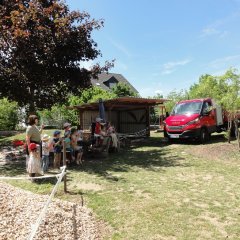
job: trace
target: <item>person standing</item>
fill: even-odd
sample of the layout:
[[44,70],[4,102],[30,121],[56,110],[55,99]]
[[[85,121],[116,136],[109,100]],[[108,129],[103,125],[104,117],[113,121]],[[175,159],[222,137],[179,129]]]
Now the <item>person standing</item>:
[[30,149],[29,148],[30,144],[33,143],[38,144],[40,147],[40,156],[42,156],[41,138],[41,134],[44,127],[44,125],[42,125],[40,129],[37,127],[38,123],[38,117],[35,115],[30,115],[28,119],[28,125],[26,131],[26,144],[27,164],[28,162]]
[[49,156],[51,144],[49,141],[50,137],[46,134],[44,134],[42,138],[42,168],[44,173],[48,171],[49,165]]
[[60,137],[61,131],[57,130],[56,130],[53,135],[53,139],[54,155],[54,168],[60,168],[61,159],[62,145],[62,138]]
[[30,143],[28,147],[29,147],[29,160],[27,169],[30,177],[35,177],[37,173],[38,174],[42,175],[41,167],[40,156],[39,147],[38,145],[34,143]]

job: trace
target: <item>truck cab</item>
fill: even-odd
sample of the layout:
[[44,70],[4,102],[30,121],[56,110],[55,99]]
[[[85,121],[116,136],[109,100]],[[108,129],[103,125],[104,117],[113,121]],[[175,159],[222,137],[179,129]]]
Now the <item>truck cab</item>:
[[221,119],[223,115],[219,114],[217,119],[217,112],[213,102],[211,98],[206,98],[204,99],[200,99],[184,100],[177,103],[173,109],[169,117],[165,118],[164,135],[170,139],[183,138],[194,138],[199,139],[202,143],[206,141],[209,137],[211,133],[217,131],[217,125],[222,124]]

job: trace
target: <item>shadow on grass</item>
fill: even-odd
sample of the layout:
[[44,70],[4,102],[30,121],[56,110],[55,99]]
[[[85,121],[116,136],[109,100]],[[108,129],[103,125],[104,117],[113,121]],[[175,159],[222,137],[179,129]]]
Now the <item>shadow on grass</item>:
[[0,166],[0,175],[3,176],[7,176],[12,177],[14,176],[26,174],[26,167],[25,162],[11,162],[13,163],[8,163],[1,165]]
[[137,167],[138,168],[143,168],[148,171],[156,171],[158,172],[165,171],[165,168],[170,167],[175,167],[179,166],[184,167],[188,167],[189,165],[183,162],[184,158],[173,153],[171,149],[165,148],[170,144],[163,142],[161,137],[151,137],[141,142],[137,143],[129,148],[123,149],[118,153],[114,153],[110,154],[107,158],[97,158],[97,156],[93,159],[87,159],[81,167],[77,166],[69,167],[73,171],[81,171],[86,172],[90,174],[95,174],[104,178],[110,181],[116,181],[123,180],[109,173],[109,172],[113,172],[117,173],[119,172],[138,171]]
[[[26,166],[25,161],[19,161],[15,162],[12,162],[0,165],[0,176],[11,177],[19,176],[23,176],[28,177],[28,175],[26,171]],[[51,177],[53,178],[38,179],[36,179],[35,178],[34,183],[39,184],[48,184],[55,185],[57,181],[56,177]]]
[[[163,137],[150,137],[142,142],[138,142],[129,148],[123,149],[118,153],[112,153],[106,158],[99,158],[97,157],[88,159],[84,162],[83,166],[70,166],[67,170],[74,172],[80,172],[78,171],[86,172],[90,174],[95,174],[99,176],[103,177],[109,181],[114,181],[125,180],[110,173],[111,172],[117,173],[120,172],[138,171],[138,168],[142,168],[148,171],[161,172],[165,171],[165,168],[181,166],[182,167],[188,167],[189,165],[182,160],[186,159],[174,153],[172,149],[166,147],[170,144],[163,141]],[[25,161],[21,163],[14,163],[2,165],[0,167],[0,175],[11,176],[21,175],[26,174]],[[68,181],[72,181],[69,175]],[[52,183],[50,178],[50,183]]]

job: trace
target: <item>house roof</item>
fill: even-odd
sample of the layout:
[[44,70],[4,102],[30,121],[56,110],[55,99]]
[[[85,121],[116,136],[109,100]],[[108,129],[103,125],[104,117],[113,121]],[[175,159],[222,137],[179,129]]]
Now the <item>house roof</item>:
[[[115,110],[122,111],[132,109],[141,109],[145,107],[151,107],[157,105],[163,104],[165,101],[169,101],[166,99],[150,99],[146,98],[128,97],[120,97],[122,98],[117,98],[103,101],[105,109],[106,110]],[[76,109],[81,111],[92,110],[99,110],[99,105],[98,101],[93,103],[89,103],[78,105],[67,107],[71,109]]]
[[136,93],[138,93],[138,92],[124,76],[120,74],[112,73],[102,73],[98,75],[98,79],[91,78],[91,82],[93,86],[98,86],[106,90],[109,90],[109,87],[103,83],[109,82],[107,81],[111,80],[117,80],[115,81],[120,82],[129,85],[130,89]]

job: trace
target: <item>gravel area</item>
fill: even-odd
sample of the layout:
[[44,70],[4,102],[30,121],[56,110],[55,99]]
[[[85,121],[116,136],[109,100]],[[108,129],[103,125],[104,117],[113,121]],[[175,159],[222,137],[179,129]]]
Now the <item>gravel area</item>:
[[[92,239],[102,239],[102,236],[105,231],[101,225],[96,221],[90,210],[85,207],[72,203],[56,199],[51,202],[46,215],[40,226],[34,239],[60,240],[85,239],[89,240]],[[34,224],[48,197],[48,196],[35,194],[31,192],[16,188],[4,182],[0,182],[0,240],[12,240],[16,239],[18,240],[27,239],[31,231],[31,224]]]

